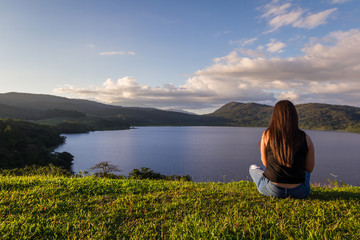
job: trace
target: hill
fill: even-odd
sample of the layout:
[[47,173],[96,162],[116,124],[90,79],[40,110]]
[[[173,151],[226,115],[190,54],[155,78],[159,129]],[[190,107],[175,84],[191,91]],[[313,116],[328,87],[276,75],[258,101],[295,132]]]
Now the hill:
[[247,103],[231,102],[226,104],[217,110],[213,113],[208,115],[221,118],[226,119],[227,124],[236,126],[259,127],[264,127],[268,125],[272,114],[273,107],[267,105],[263,105],[254,103]]
[[1,104],[23,109],[26,109],[35,113],[52,109],[60,109],[77,111],[82,112],[88,114],[96,114],[105,113],[112,110],[117,108],[115,106],[109,105],[104,104],[92,101],[79,99],[72,99],[50,95],[39,94],[19,93],[13,92],[11,93],[0,94],[0,102]]
[[309,129],[328,130],[340,130],[356,132],[360,132],[360,108],[356,107],[348,106],[337,105],[323,104],[310,103],[308,104],[302,104],[296,106],[299,116],[299,124],[305,128]]
[[[329,130],[339,130],[356,132],[360,132],[360,108],[348,106],[313,103],[301,104],[295,106],[298,112],[299,118],[299,126],[304,129]],[[209,115],[212,116],[226,119],[226,124],[235,126],[260,127],[267,127],[271,118],[273,107],[271,106],[252,103],[246,103],[230,102]]]
[[227,183],[201,183],[174,181],[134,180],[130,179],[118,180],[89,177],[78,178],[43,176],[20,177],[0,176],[0,215],[1,219],[0,238],[4,239],[360,239],[360,220],[359,216],[360,202],[360,187],[352,187],[348,186],[332,188],[312,187],[312,192],[309,198],[301,200],[268,198],[259,194],[254,183],[246,181]]
[[0,95],[0,117],[5,118],[15,118],[25,120],[29,120],[54,125],[64,124],[73,125],[66,128],[71,130],[72,126],[76,130],[75,124],[81,125],[82,129],[95,130],[120,129],[129,128],[129,126],[136,126],[151,125],[155,126],[164,125],[222,125],[222,120],[216,117],[196,115],[170,111],[165,111],[152,108],[125,107],[109,105],[87,100],[73,99],[49,95],[21,93],[6,93]]
[[[94,130],[104,130],[125,129],[131,126],[230,126],[257,127],[267,127],[271,117],[273,106],[251,103],[229,102],[211,114],[197,115],[171,111],[166,111],[153,108],[125,107],[109,105],[87,100],[73,99],[49,95],[20,93],[7,93],[5,94],[0,94],[0,118],[13,118],[33,121],[58,126],[61,132],[67,133],[74,132],[84,132]],[[299,116],[299,123],[302,128],[307,129],[330,130],[339,130],[356,132],[360,132],[360,108],[347,106],[313,103],[296,105]]]

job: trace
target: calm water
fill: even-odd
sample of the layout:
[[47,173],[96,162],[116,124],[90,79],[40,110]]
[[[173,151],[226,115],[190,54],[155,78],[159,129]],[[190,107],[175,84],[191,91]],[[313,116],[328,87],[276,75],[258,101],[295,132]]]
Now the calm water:
[[[84,134],[73,134],[65,135],[67,139],[65,144],[60,147],[55,151],[68,151],[75,156],[73,168],[75,172],[87,170],[92,166],[102,161],[110,161],[121,169],[123,175],[127,175],[134,168],[148,167],[157,172],[168,175],[174,174],[179,175],[189,174],[194,181],[219,181],[224,182],[245,180],[249,178],[248,169],[252,163],[261,164],[259,148],[259,140],[264,129],[260,128],[216,127],[139,127],[135,129],[120,131],[103,131]],[[337,179],[352,185],[360,186],[360,134],[342,132],[320,131],[306,131],[311,137],[314,143],[316,152],[316,166],[311,178],[312,182],[326,182],[329,178],[334,180],[333,175],[337,175]]]

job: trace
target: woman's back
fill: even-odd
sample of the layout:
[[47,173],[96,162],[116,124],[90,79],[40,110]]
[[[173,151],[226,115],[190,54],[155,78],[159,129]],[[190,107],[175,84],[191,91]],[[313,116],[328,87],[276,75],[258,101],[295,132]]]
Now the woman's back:
[[294,184],[301,183],[305,181],[305,165],[306,157],[308,149],[305,132],[299,130],[300,134],[301,134],[301,138],[299,138],[300,143],[297,145],[299,146],[294,155],[294,158],[290,165],[288,166],[283,165],[274,155],[269,143],[268,143],[266,147],[267,157],[267,163],[266,168],[264,174],[265,177],[273,182],[278,183],[283,183]]

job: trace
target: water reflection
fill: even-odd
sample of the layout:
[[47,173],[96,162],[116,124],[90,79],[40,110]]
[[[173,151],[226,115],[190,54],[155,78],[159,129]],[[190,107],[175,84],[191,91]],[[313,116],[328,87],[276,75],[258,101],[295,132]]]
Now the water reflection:
[[[66,144],[60,147],[57,151],[68,151],[75,156],[73,169],[76,173],[80,170],[87,170],[92,166],[101,161],[110,161],[123,170],[122,174],[127,175],[133,168],[147,167],[167,175],[175,174],[180,175],[189,174],[196,181],[232,181],[245,180],[249,177],[248,168],[252,163],[261,164],[258,143],[264,128],[213,127],[140,127],[136,129],[121,131],[114,131],[94,132],[87,134],[78,134],[66,135],[67,139]],[[337,175],[338,179],[353,185],[360,185],[360,178],[358,174],[360,153],[360,134],[341,132],[305,131],[312,137],[316,151],[316,165],[312,177],[312,182],[326,182],[328,178],[334,179],[331,174]]]

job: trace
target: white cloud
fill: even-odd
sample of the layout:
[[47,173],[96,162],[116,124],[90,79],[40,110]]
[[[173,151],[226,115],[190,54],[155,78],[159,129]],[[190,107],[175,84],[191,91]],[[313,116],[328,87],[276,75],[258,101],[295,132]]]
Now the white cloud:
[[[238,56],[242,49],[236,49],[225,56],[214,59],[213,64],[197,71],[182,86],[176,86],[172,84],[167,84],[161,87],[153,87],[139,83],[134,77],[124,77],[114,81],[108,78],[99,88],[77,88],[73,86],[66,86],[56,89],[56,93],[70,94],[85,98],[91,98],[102,102],[113,103],[125,106],[147,106],[163,108],[193,109],[214,108],[231,101],[250,101],[266,103],[273,103],[279,99],[285,98],[292,99],[295,103],[310,102],[322,102],[355,105],[359,105],[360,99],[360,41],[360,29],[355,29],[345,32],[340,31],[331,33],[323,38],[311,42],[303,48],[303,56],[282,58],[278,57],[248,57]],[[283,48],[279,47],[272,49],[279,51]]]
[[272,28],[269,32],[275,31],[276,30],[281,27],[285,26],[292,25],[299,21],[303,13],[303,10],[299,9],[300,10],[295,10],[288,13],[274,16],[271,19],[270,18],[268,23]]
[[335,12],[338,8],[334,8],[315,13],[310,13],[308,10],[300,8],[293,8],[291,3],[279,4],[279,1],[273,1],[262,8],[260,8],[264,13],[261,17],[268,20],[268,25],[272,28],[266,33],[272,32],[282,27],[286,26],[290,26],[300,28],[312,29],[320,25],[325,25],[329,16]]
[[235,40],[230,40],[229,43],[231,45],[236,45],[234,44],[244,47],[248,45],[252,45],[254,42],[258,40],[258,38],[253,38],[249,39]]
[[279,41],[274,40],[276,39],[271,39],[271,42],[266,45],[267,47],[267,51],[271,53],[276,53],[276,52],[280,53],[283,52],[282,48],[286,47],[286,44],[283,43]]
[[300,98],[299,93],[298,93],[294,91],[282,91],[277,97],[279,98],[277,99],[288,100],[295,102],[298,102]]
[[293,25],[294,27],[311,29],[316,27],[320,25],[323,25],[327,23],[326,21],[329,16],[334,12],[338,9],[337,8],[333,8],[315,14],[311,14],[304,18],[300,19],[297,21],[293,23]]
[[237,50],[242,54],[242,55],[254,58],[263,57],[265,57],[265,53],[263,52],[263,48],[264,47],[260,46],[254,50],[253,49],[249,49],[241,48]]
[[247,45],[250,45],[254,43],[254,42],[258,40],[258,38],[253,38],[245,40],[244,40],[242,44],[243,47]]
[[102,56],[107,56],[122,55],[134,55],[132,56],[136,55],[136,53],[132,51],[124,52],[126,51],[108,51],[106,52],[100,52],[99,55]]
[[333,0],[332,3],[333,4],[341,4],[352,1],[353,0]]
[[265,13],[261,16],[263,17],[267,17],[276,16],[282,15],[286,13],[286,9],[290,8],[291,6],[290,2],[279,6],[275,4],[279,2],[277,1],[271,1],[273,2],[264,6]]

